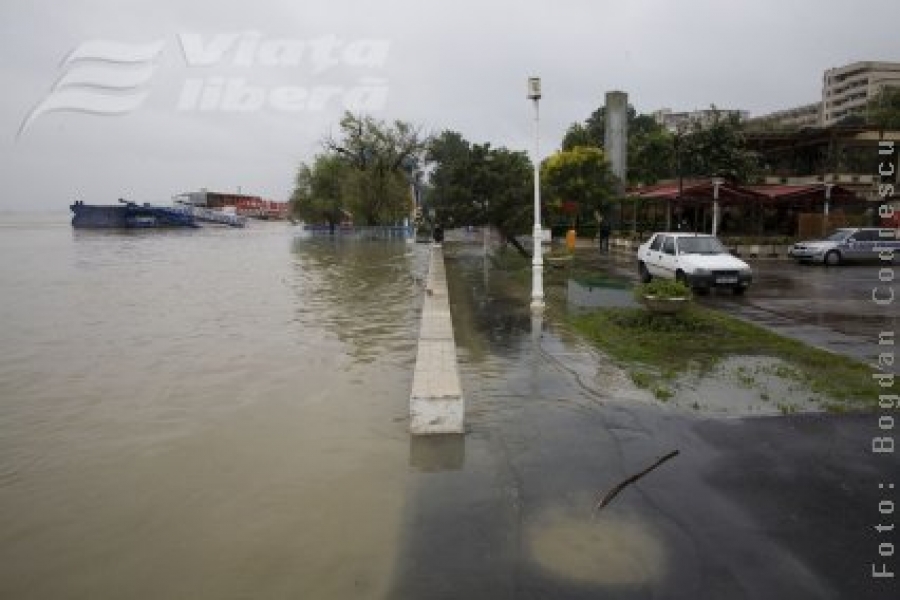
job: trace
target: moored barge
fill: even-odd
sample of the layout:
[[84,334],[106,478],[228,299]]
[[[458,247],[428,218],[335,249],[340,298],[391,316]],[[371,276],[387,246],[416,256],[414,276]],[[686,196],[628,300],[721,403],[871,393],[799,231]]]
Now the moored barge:
[[144,228],[199,227],[192,214],[170,207],[156,206],[147,203],[140,205],[134,202],[119,199],[120,205],[89,205],[77,200],[70,208],[73,213],[72,224],[74,228],[96,229],[117,228],[133,229],[138,228]]

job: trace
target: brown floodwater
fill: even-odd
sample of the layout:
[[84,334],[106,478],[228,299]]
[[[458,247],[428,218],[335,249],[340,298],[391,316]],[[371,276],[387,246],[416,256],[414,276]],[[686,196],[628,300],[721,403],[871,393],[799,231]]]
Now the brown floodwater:
[[247,598],[382,597],[393,573],[409,452],[406,416],[413,361],[426,247],[398,242],[336,242],[326,239],[296,240],[286,224],[258,224],[243,230],[149,231],[122,233],[72,231],[65,216],[4,217],[0,225],[0,472],[0,598]]

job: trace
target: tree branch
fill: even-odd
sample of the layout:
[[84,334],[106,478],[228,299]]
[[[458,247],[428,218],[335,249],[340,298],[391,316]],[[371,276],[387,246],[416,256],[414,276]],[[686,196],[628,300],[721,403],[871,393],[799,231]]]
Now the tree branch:
[[609,491],[594,507],[595,512],[605,507],[626,487],[649,473],[667,461],[679,454],[679,450],[674,450],[656,461],[656,462],[640,472],[624,480]]

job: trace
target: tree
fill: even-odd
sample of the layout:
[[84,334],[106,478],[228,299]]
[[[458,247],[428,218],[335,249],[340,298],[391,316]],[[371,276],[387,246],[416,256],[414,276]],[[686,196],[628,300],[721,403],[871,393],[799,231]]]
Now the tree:
[[675,152],[673,135],[651,117],[644,115],[640,115],[629,125],[628,142],[628,182],[633,185],[639,184],[650,185],[660,180],[675,176]]
[[435,165],[430,180],[431,185],[427,199],[428,204],[437,212],[438,220],[447,224],[492,225],[524,255],[529,255],[514,236],[528,230],[532,215],[533,172],[531,164],[525,152],[516,152],[503,148],[493,148],[488,144],[471,144],[457,132],[445,131],[434,139],[427,150],[427,160]]
[[883,87],[880,92],[871,98],[867,105],[867,115],[869,123],[874,125],[883,130],[900,130],[900,88],[896,87]]
[[315,156],[312,168],[303,162],[298,169],[295,180],[295,188],[291,198],[293,214],[304,220],[314,222],[326,222],[332,231],[342,219],[346,201],[345,192],[346,179],[350,170],[344,161],[335,155],[324,154]]
[[741,183],[753,180],[760,170],[758,155],[747,148],[742,124],[739,117],[734,114],[724,115],[713,106],[712,118],[706,123],[696,120],[691,123],[689,131],[681,140],[681,158],[683,174],[689,176],[711,177],[717,176]]
[[563,138],[561,146],[563,151],[569,151],[576,147],[594,147],[598,148],[602,147],[602,142],[599,143],[591,133],[587,126],[581,123],[573,123],[567,130]]
[[399,120],[389,124],[367,116],[359,116],[346,112],[340,123],[340,137],[328,137],[323,144],[327,152],[343,161],[350,168],[344,173],[343,198],[344,204],[367,225],[394,223],[410,213],[409,177],[419,165],[419,155],[427,146],[427,138],[414,126]]
[[[599,148],[603,148],[605,140],[605,106],[602,106],[597,109],[586,119],[584,123],[573,123],[566,132],[561,145],[563,150],[570,150],[577,146],[590,146]],[[634,113],[634,108],[629,106],[629,117]]]
[[[633,106],[629,105],[627,110],[628,136],[627,161],[628,165],[628,182],[633,185],[638,183],[649,184],[675,175],[675,162],[673,136],[650,115],[638,114]],[[573,123],[567,130],[563,138],[561,146],[563,151],[569,151],[577,147],[594,147],[603,149],[605,145],[605,105],[597,109],[582,123]]]
[[565,214],[584,217],[605,211],[606,203],[613,197],[615,188],[613,176],[603,151],[594,147],[575,147],[570,150],[557,152],[546,159],[541,166],[541,174],[544,196],[548,205]]

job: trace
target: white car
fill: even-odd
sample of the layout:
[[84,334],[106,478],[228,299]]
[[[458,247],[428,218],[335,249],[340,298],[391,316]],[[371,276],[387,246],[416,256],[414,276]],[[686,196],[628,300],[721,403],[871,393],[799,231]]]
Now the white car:
[[752,282],[753,276],[752,271],[748,264],[729,253],[719,240],[711,235],[679,232],[660,232],[652,235],[650,239],[639,247],[637,254],[639,274],[642,282],[648,282],[654,277],[679,280],[702,294],[712,288],[730,288],[736,294],[742,294]]

